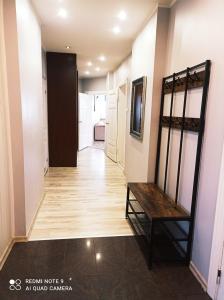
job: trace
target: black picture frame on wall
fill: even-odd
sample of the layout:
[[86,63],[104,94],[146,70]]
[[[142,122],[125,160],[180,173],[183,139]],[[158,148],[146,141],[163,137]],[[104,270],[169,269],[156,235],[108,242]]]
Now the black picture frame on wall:
[[132,86],[131,115],[130,134],[134,137],[139,140],[143,140],[144,126],[145,107],[146,89],[146,77],[142,77],[137,79],[132,82]]

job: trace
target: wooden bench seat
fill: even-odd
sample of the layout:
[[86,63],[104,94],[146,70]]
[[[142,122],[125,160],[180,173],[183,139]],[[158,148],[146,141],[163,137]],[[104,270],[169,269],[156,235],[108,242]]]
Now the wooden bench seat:
[[[144,240],[147,245],[147,260],[150,269],[152,266],[152,261],[157,259],[158,254],[163,253],[159,260],[163,260],[162,256],[168,254],[168,259],[174,259],[188,263],[189,263],[188,246],[191,237],[189,234],[189,226],[192,220],[190,214],[177,204],[154,183],[128,183],[127,188],[126,218],[128,218],[130,224],[138,237],[142,248],[142,241]],[[130,199],[130,192],[132,193],[135,199]]]
[[179,206],[176,206],[174,201],[169,198],[158,186],[153,183],[128,183],[128,187],[136,198],[144,211],[149,218],[155,220],[165,220],[169,219],[176,220],[189,220],[190,216],[184,209]]

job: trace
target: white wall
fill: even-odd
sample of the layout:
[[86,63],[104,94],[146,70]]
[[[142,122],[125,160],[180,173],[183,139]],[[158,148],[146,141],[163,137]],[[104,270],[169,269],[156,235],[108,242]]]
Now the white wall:
[[130,86],[131,76],[131,66],[132,58],[130,54],[123,62],[122,62],[113,74],[113,85],[116,90],[119,86],[120,86],[124,84],[128,81],[128,82]]
[[106,90],[108,91],[113,89],[114,87],[114,72],[108,72],[106,78]]
[[25,184],[26,227],[26,232],[28,232],[38,206],[43,194],[43,161],[44,157],[43,142],[43,108],[42,85],[41,31],[39,23],[30,3],[28,0],[16,0],[17,23],[19,56],[20,83],[21,89],[22,116],[23,130],[24,162]]
[[26,236],[25,205],[25,198],[24,175],[23,141],[23,136],[22,113],[21,103],[19,69],[18,46],[15,1],[3,1],[4,15],[4,33],[6,52],[7,81],[9,106],[10,122],[11,148],[12,150],[13,185],[14,193],[14,208],[12,213],[14,214],[14,235],[19,236]]
[[125,129],[126,127],[125,138],[125,152],[124,157],[125,155],[124,168],[124,173],[127,177],[127,171],[128,165],[127,158],[127,154],[129,150],[127,146],[127,141],[129,137],[130,124],[130,120],[128,112],[129,110],[128,104],[131,102],[129,100],[131,96],[131,65],[132,59],[131,55],[127,57],[113,73],[108,74],[107,81],[108,79],[107,85],[109,89],[110,90],[114,90],[117,94],[118,92],[119,87],[120,87],[125,84],[127,84],[127,92],[126,90],[127,95],[126,112],[126,116],[124,116],[126,119],[126,124]]
[[13,224],[12,219],[13,215],[13,211],[12,207],[13,203],[13,188],[12,179],[11,156],[10,134],[9,117],[8,97],[7,90],[7,82],[6,67],[5,48],[3,26],[3,5],[2,0],[0,0],[0,167],[1,165],[0,172],[0,269],[1,267],[1,262],[3,258],[8,245],[10,244],[13,234]]
[[207,59],[212,59],[212,65],[208,101],[206,119],[206,123],[201,165],[199,188],[193,249],[193,261],[199,271],[207,281],[208,275],[214,218],[217,194],[219,174],[224,133],[223,103],[224,87],[223,83],[224,73],[224,62],[223,58],[224,48],[224,39],[220,32],[220,28],[224,28],[224,17],[223,19],[224,4],[223,0],[216,0],[214,5],[210,0],[183,0],[177,2],[171,11],[171,15],[169,33],[169,42],[167,62],[167,74],[174,72],[201,62]]
[[155,47],[154,69],[153,78],[152,94],[151,111],[150,136],[149,141],[149,147],[148,170],[148,181],[150,182],[154,181],[156,162],[157,147],[158,129],[160,110],[162,79],[165,72],[166,60],[167,38],[168,34],[169,16],[169,9],[163,8],[159,8],[157,14],[156,42]]
[[[155,49],[156,38],[157,16],[157,11],[149,21],[145,28],[143,30],[138,36],[133,45],[132,51],[131,74],[131,81],[143,76],[147,76],[146,102],[145,107],[145,115],[144,130],[143,139],[144,140],[140,141],[134,138],[129,134],[126,141],[126,147],[128,150],[126,153],[126,172],[128,181],[137,181],[146,182],[148,175],[148,168],[149,146],[150,129],[151,113],[152,93],[153,79],[154,65]],[[130,115],[131,109],[131,97],[129,97],[129,105],[128,103],[129,110],[127,116],[127,120],[130,120]],[[129,121],[127,125],[127,131],[130,132],[130,121]]]
[[[157,146],[157,137],[160,103],[160,98],[162,79],[165,70],[166,50],[166,46],[169,16],[169,9],[159,8],[152,16],[145,27],[140,33],[133,44],[132,51],[132,55],[125,60],[113,74],[109,74],[107,79],[109,85],[113,84],[115,90],[128,79],[128,94],[126,134],[125,161],[125,173],[128,181],[139,181],[144,182],[154,180],[156,150]],[[144,131],[143,140],[139,141],[130,135],[131,92],[132,81],[143,76],[147,76],[147,81],[145,114]]]
[[97,91],[106,91],[106,76],[102,76],[104,77],[89,78],[85,78],[81,80],[81,82],[82,92]]
[[83,92],[82,79],[79,78],[78,83],[78,87],[79,93],[82,93]]

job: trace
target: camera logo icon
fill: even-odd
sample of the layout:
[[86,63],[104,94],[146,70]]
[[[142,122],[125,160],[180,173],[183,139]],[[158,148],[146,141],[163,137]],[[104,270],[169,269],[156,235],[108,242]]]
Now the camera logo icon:
[[13,280],[15,279],[10,279],[9,282],[10,286],[9,284],[9,288],[12,292],[14,290],[18,291],[21,290],[21,281],[22,280],[18,279]]

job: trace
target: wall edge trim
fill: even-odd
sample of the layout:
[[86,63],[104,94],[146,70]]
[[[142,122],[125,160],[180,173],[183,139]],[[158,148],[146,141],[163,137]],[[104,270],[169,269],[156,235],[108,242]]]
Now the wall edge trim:
[[15,243],[20,242],[26,242],[28,241],[28,237],[26,236],[18,236],[11,238],[10,242],[8,244],[3,252],[3,253],[0,257],[0,272],[3,267],[13,247]]
[[12,238],[8,244],[0,257],[0,272],[6,260],[10,253],[13,246],[15,242],[13,238]]
[[190,267],[190,270],[194,276],[198,281],[202,287],[205,292],[207,291],[207,282],[203,276],[199,271],[193,262],[191,260],[190,264],[189,269]]
[[45,197],[46,193],[44,192],[41,198],[41,199],[38,204],[37,207],[36,211],[34,215],[31,223],[27,232],[27,237],[26,235],[27,240],[29,240],[32,230],[38,214],[41,206]]

